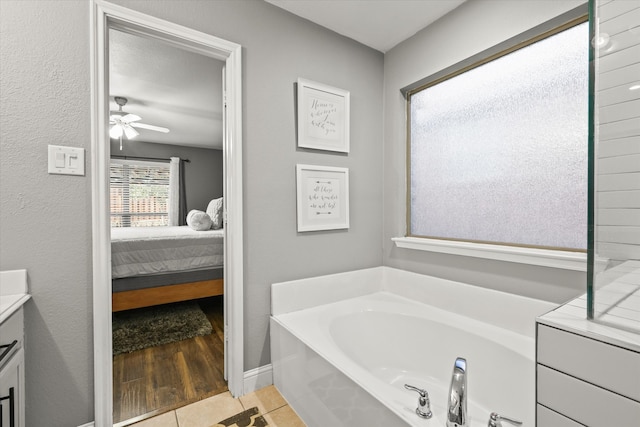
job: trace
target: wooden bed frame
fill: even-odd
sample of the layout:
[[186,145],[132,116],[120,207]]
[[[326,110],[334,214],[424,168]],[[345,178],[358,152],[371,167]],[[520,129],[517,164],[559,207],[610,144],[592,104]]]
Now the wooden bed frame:
[[224,287],[223,284],[223,279],[208,280],[171,285],[112,293],[112,311],[114,312],[163,304],[207,297],[222,295]]

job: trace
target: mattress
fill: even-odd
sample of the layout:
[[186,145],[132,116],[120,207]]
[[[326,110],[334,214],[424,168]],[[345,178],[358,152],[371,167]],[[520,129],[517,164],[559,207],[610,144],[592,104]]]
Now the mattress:
[[196,231],[187,226],[171,226],[167,227],[124,227],[111,229],[112,279],[171,272],[177,272],[209,268],[223,265],[224,259],[223,249],[224,229],[214,230]]
[[117,278],[112,280],[112,291],[113,293],[158,287],[203,281],[206,281],[224,278],[224,270],[222,266],[211,268],[185,271],[143,275],[132,277]]

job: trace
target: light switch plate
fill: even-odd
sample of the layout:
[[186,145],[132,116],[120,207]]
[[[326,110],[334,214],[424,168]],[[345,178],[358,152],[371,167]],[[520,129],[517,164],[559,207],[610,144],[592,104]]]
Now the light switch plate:
[[48,145],[48,173],[53,174],[76,175],[81,176],[85,176],[85,149],[83,148],[62,146],[52,145]]

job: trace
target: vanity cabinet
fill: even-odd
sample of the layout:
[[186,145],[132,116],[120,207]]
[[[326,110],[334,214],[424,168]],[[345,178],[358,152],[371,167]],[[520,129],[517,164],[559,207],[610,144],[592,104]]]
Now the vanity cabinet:
[[1,357],[0,362],[0,427],[25,427],[24,378],[24,350],[23,346],[24,334],[24,318],[22,306],[0,324],[0,353]]
[[547,324],[537,323],[537,359],[536,367],[537,427],[576,427],[580,426],[599,427],[622,426],[637,426],[640,419],[640,352]]

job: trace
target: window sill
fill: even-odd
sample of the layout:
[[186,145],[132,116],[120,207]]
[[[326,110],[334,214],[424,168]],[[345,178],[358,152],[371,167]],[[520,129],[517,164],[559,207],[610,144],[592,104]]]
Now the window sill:
[[578,271],[586,271],[587,265],[587,254],[582,252],[573,252],[554,250],[485,244],[412,237],[397,237],[392,239],[399,248],[427,251],[511,262]]

